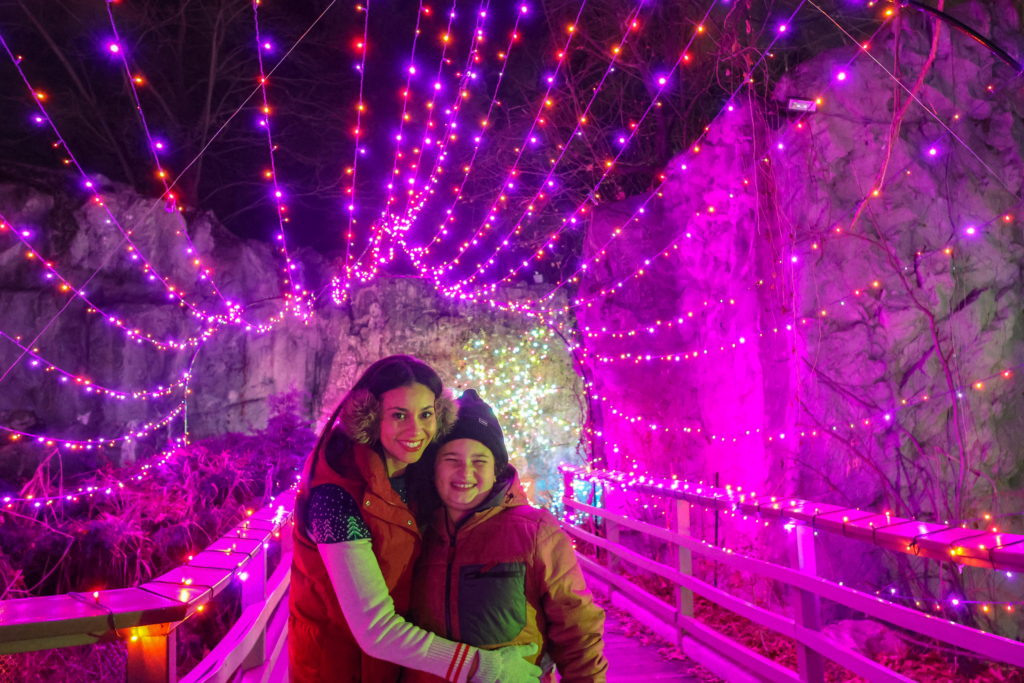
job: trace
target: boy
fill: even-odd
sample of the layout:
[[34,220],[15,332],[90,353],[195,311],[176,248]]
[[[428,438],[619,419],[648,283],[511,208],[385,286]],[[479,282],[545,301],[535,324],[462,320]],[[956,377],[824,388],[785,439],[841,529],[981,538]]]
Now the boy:
[[[557,667],[563,683],[605,683],[608,664],[603,655],[604,611],[592,601],[570,540],[549,511],[530,507],[515,470],[509,463],[501,428],[490,407],[470,388],[459,400],[458,420],[452,430],[441,440],[434,456],[434,480],[442,505],[424,526],[423,550],[414,572],[410,621],[443,637],[487,649],[508,645],[538,644],[539,653],[530,659],[546,670],[541,681],[553,681],[552,664]],[[401,680],[423,682],[441,680],[423,672],[406,669]]]

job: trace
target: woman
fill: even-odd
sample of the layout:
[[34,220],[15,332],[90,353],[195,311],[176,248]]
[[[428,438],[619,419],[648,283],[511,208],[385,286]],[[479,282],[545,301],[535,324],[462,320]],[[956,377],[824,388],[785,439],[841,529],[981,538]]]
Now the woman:
[[412,357],[399,355],[378,360],[364,372],[329,420],[303,470],[297,499],[289,617],[289,668],[292,683],[394,683],[402,666],[425,671],[457,683],[536,682],[541,670],[522,658],[536,653],[535,646],[486,651],[437,637],[406,622],[401,616],[409,607],[413,568],[421,547],[420,531],[406,502],[407,468],[419,461],[428,445],[451,427],[457,413],[452,400],[434,369]]

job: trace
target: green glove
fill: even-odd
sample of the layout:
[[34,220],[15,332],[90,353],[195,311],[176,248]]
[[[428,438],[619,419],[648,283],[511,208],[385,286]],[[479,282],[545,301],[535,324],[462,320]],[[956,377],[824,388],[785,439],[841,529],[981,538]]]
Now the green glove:
[[537,683],[542,672],[539,667],[526,661],[525,657],[535,655],[538,651],[538,646],[535,642],[526,645],[505,647],[495,650],[479,650],[479,665],[475,674],[471,679],[471,683]]

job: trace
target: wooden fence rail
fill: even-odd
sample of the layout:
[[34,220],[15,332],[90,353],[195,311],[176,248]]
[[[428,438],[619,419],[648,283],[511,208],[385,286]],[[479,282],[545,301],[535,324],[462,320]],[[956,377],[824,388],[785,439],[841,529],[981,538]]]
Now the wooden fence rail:
[[[657,630],[690,651],[684,643],[688,638],[728,661],[740,665],[750,680],[816,683],[824,682],[824,659],[829,659],[870,681],[882,683],[911,680],[821,634],[820,598],[826,599],[928,638],[936,639],[991,660],[1024,667],[1024,644],[892,603],[816,576],[812,520],[801,520],[788,513],[786,521],[793,526],[791,555],[795,566],[788,567],[736,554],[689,536],[690,504],[715,506],[721,498],[709,494],[691,501],[665,492],[667,487],[644,485],[644,492],[676,499],[671,530],[571,499],[573,477],[582,470],[565,467],[566,487],[564,529],[575,538],[608,552],[608,567],[582,555],[579,559],[585,573],[607,586],[610,593],[618,592],[621,604]],[[700,596],[736,614],[794,640],[797,647],[798,671],[794,672],[737,643],[693,618],[692,594]],[[794,590],[793,619],[774,613],[728,593],[691,575],[692,553],[730,567],[791,586]],[[622,560],[676,584],[676,608],[627,580],[616,571]],[[657,562],[619,543],[621,529],[629,529],[674,545],[678,552],[671,554],[673,566]],[[587,532],[570,521],[579,513],[604,519],[605,538]],[[772,502],[766,510],[781,519],[783,509]],[[941,557],[948,560],[965,556],[947,553]],[[667,489],[674,495],[684,483]]]
[[580,467],[563,466],[559,468],[565,477],[601,480],[634,491],[686,502],[709,509],[756,516],[766,520],[775,520],[808,525],[817,530],[841,535],[877,545],[886,549],[936,560],[1003,571],[1024,572],[1024,536],[1001,532],[995,525],[985,529],[971,529],[898,517],[888,512],[875,512],[787,497],[761,496],[729,488],[720,488],[675,480],[658,479],[618,472],[591,471]]
[[[67,595],[0,601],[0,655],[122,640],[127,645],[127,683],[174,683],[179,680],[176,671],[176,629],[192,615],[202,612],[207,604],[235,581],[241,581],[242,616],[222,641],[181,683],[231,680],[239,670],[245,683],[283,680],[281,673],[287,659],[280,657],[286,637],[287,608],[279,609],[288,592],[292,554],[290,524],[296,499],[293,490],[277,496],[271,504],[251,514],[207,548],[191,557],[187,563],[136,588],[105,590],[89,594],[72,593]],[[276,539],[281,543],[281,559],[272,577],[267,578],[267,550]]]

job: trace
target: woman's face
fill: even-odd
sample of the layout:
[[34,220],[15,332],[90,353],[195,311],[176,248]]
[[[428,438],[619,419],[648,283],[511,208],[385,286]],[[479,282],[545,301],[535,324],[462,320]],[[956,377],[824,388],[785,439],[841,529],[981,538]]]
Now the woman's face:
[[416,462],[421,458],[425,449],[437,432],[437,425],[434,406],[435,395],[427,386],[417,383],[408,386],[399,387],[386,392],[381,396],[382,411],[381,430],[381,440],[388,466],[389,477],[402,474],[407,466]]
[[438,452],[435,464],[435,486],[452,519],[458,521],[482,503],[490,493],[495,483],[495,463],[493,452],[482,443],[472,439],[456,439],[442,446]]

